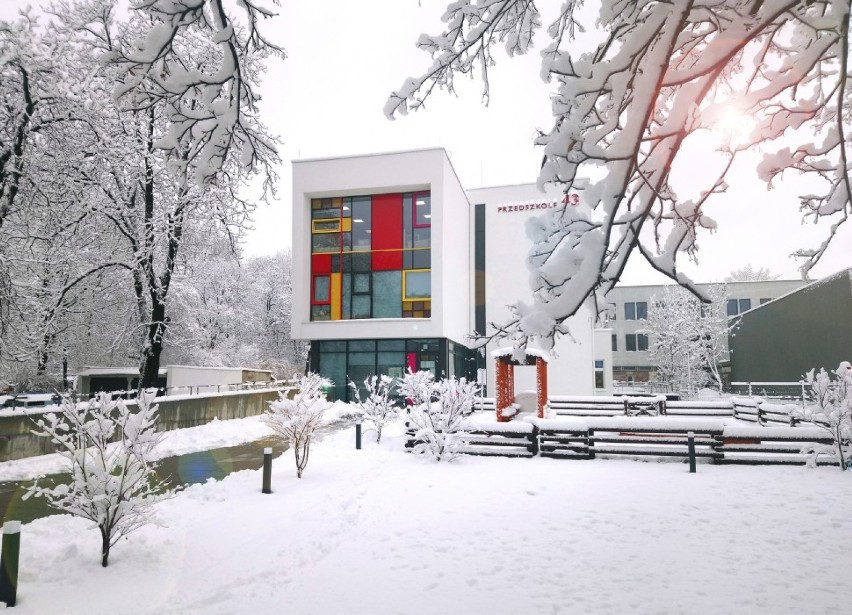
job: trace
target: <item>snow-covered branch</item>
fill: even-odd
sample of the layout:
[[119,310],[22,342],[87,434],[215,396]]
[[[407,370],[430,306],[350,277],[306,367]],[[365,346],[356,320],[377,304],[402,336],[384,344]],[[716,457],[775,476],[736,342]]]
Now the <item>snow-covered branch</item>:
[[[678,268],[678,256],[696,259],[700,236],[717,226],[703,209],[728,188],[726,177],[739,151],[760,149],[767,152],[757,174],[768,182],[789,168],[818,178],[826,189],[800,197],[807,218],[832,218],[828,239],[818,248],[801,250],[803,275],[821,258],[833,236],[852,212],[848,157],[849,108],[848,63],[849,1],[839,0],[688,0],[656,1],[603,0],[594,25],[581,1],[565,0],[544,33],[539,31],[540,16],[533,2],[453,1],[443,18],[447,25],[441,36],[422,36],[418,44],[432,53],[433,66],[392,94],[384,107],[388,117],[421,107],[437,87],[452,91],[452,76],[481,68],[486,93],[495,42],[506,42],[509,55],[528,52],[537,33],[544,39],[541,76],[552,85],[553,127],[536,138],[544,153],[538,183],[542,189],[549,183],[581,194],[583,207],[567,208],[531,225],[534,303],[516,305],[511,322],[498,324],[497,334],[512,338],[519,346],[536,337],[547,347],[564,331],[564,322],[589,300],[598,304],[619,279],[630,255],[638,251],[654,268],[701,297],[701,293]],[[700,187],[698,200],[681,200],[672,188],[669,177],[684,158],[684,142],[698,131],[723,131],[727,120],[747,117],[755,124],[750,133],[727,136],[719,154],[729,158],[719,174]],[[596,33],[598,44],[585,50],[576,32]]]

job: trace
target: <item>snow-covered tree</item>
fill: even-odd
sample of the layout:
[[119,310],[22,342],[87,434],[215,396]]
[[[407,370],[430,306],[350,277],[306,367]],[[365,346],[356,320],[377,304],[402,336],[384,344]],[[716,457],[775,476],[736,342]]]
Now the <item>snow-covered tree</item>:
[[112,400],[108,394],[101,394],[87,404],[79,404],[70,399],[63,400],[60,413],[48,413],[36,422],[36,435],[50,438],[70,465],[71,482],[50,487],[39,486],[38,481],[29,489],[26,497],[33,495],[45,498],[49,505],[63,512],[84,518],[95,523],[101,533],[101,564],[106,568],[111,549],[119,540],[139,528],[154,521],[153,503],[172,494],[157,474],[153,452],[161,437],[157,430],[158,406],[153,404],[156,391],[141,391],[136,403],[138,409],[133,410],[122,400]]
[[[102,342],[110,348],[105,354],[140,360],[142,386],[154,384],[168,332],[172,283],[186,262],[202,258],[204,242],[214,233],[223,234],[235,245],[255,205],[240,196],[241,189],[260,176],[266,197],[276,178],[275,140],[259,121],[256,90],[265,58],[283,53],[263,37],[257,27],[259,20],[272,14],[258,2],[245,3],[234,0],[141,0],[132,4],[128,16],[117,17],[114,0],[62,0],[51,6],[52,22],[38,26],[29,17],[12,24],[1,24],[0,83],[0,231],[0,308],[10,314],[0,325],[15,324],[12,336],[0,348],[11,362],[34,361],[43,370],[55,349],[75,343],[90,318],[82,299],[115,286],[115,273],[123,273],[122,290],[131,290],[134,303],[118,300]],[[17,254],[16,263],[3,258],[3,252]],[[19,211],[13,230],[6,229]]]
[[735,328],[737,321],[727,319],[726,308],[727,292],[724,285],[715,285],[706,291],[712,302],[705,304],[681,287],[673,285],[664,288],[663,293],[653,296],[643,330],[648,333],[649,340],[648,344],[649,358],[662,380],[671,384],[675,390],[683,390],[690,396],[707,384],[711,384],[720,390],[722,385],[719,362],[727,356],[728,333]]
[[270,403],[270,407],[262,417],[264,422],[274,431],[276,435],[287,442],[294,453],[297,475],[300,479],[309,459],[310,446],[317,436],[317,432],[325,423],[324,414],[332,405],[326,398],[323,388],[330,385],[329,381],[318,374],[310,373],[297,379],[298,392],[290,399],[285,394],[281,393],[278,400]]
[[171,287],[181,260],[189,257],[191,238],[202,239],[199,227],[208,228],[213,220],[232,238],[243,229],[254,206],[237,194],[256,175],[261,175],[266,188],[272,188],[277,158],[273,139],[258,120],[254,90],[258,84],[264,58],[277,51],[256,30],[258,16],[267,14],[253,3],[238,3],[249,24],[245,27],[232,23],[223,0],[194,0],[190,2],[137,1],[127,22],[115,19],[110,0],[83,0],[65,19],[65,29],[77,33],[101,66],[88,88],[106,90],[107,103],[98,115],[98,144],[89,153],[99,161],[93,173],[86,177],[96,215],[112,224],[119,259],[130,275],[136,301],[140,362],[140,386],[149,386],[156,381],[169,324],[168,310]]
[[413,372],[409,370],[400,384],[400,393],[407,398],[409,403],[407,420],[413,432],[414,446],[412,450],[416,454],[427,455],[437,461],[450,461],[458,456],[467,442],[467,433],[464,425],[466,416],[470,413],[479,391],[478,383],[452,377],[434,383],[432,373],[427,371]]
[[362,399],[358,386],[350,380],[349,385],[353,392],[353,403],[359,411],[362,418],[376,430],[377,442],[380,442],[384,426],[398,417],[399,409],[396,405],[396,401],[392,396],[395,385],[395,379],[386,375],[371,375],[363,381],[365,395]]
[[808,456],[810,465],[815,465],[820,454],[832,457],[838,461],[841,470],[846,470],[852,460],[852,367],[848,361],[843,361],[834,372],[836,378],[832,379],[823,367],[817,374],[813,368],[805,377],[806,381],[811,389],[813,402],[803,408],[794,410],[792,416],[815,424],[828,432],[833,441],[831,446],[818,445],[809,447],[802,452]]
[[750,263],[742,267],[734,269],[731,272],[725,279],[726,282],[747,282],[760,281],[775,280],[780,278],[780,274],[772,274],[771,270],[766,267],[762,267],[755,269]]
[[[545,29],[538,3],[528,0],[463,0],[450,3],[442,19],[447,24],[441,35],[422,35],[416,44],[432,56],[433,62],[421,75],[406,80],[384,105],[388,118],[421,107],[436,88],[453,91],[455,75],[481,73],[486,101],[497,47],[503,46],[509,56],[528,53],[540,32],[543,37],[541,78],[555,85],[551,97],[554,123],[535,140],[544,150],[538,185],[555,184],[567,193],[580,190],[583,206],[558,209],[531,225],[534,302],[516,305],[512,318],[497,331],[521,345],[536,337],[548,349],[556,336],[566,332],[565,321],[591,299],[602,305],[606,293],[617,283],[631,254],[639,254],[654,268],[702,297],[701,293],[678,268],[678,255],[696,256],[699,233],[717,226],[704,212],[705,205],[727,189],[726,176],[742,151],[765,152],[756,174],[769,183],[788,169],[813,178],[818,187],[799,197],[806,218],[832,220],[826,241],[816,248],[799,250],[803,275],[818,262],[852,209],[848,155],[849,109],[852,104],[852,89],[847,79],[850,5],[847,0],[647,0],[601,0],[596,16],[582,0],[563,0]],[[680,199],[669,182],[672,171],[685,162],[685,144],[694,133],[712,130],[726,133],[721,168],[698,189],[696,199]],[[751,131],[733,127],[745,117],[754,125]]]

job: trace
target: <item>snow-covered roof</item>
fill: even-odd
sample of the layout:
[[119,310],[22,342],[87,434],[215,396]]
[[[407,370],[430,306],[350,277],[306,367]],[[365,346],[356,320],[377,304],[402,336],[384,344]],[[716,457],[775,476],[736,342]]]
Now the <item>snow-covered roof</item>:
[[490,353],[493,358],[509,356],[516,360],[526,357],[535,357],[543,359],[546,363],[550,361],[550,357],[545,351],[534,348],[517,348],[510,346],[496,349]]
[[[139,366],[134,367],[84,367],[77,371],[78,376],[97,376],[120,375],[127,375],[131,376],[139,374]],[[164,367],[158,371],[160,375],[165,375],[166,371]]]
[[249,367],[212,366],[201,366],[179,365],[167,365],[166,369],[174,368],[187,369],[206,370],[210,371],[215,370],[226,370],[231,371],[235,370],[246,371],[253,371],[271,373],[271,370],[259,368]]

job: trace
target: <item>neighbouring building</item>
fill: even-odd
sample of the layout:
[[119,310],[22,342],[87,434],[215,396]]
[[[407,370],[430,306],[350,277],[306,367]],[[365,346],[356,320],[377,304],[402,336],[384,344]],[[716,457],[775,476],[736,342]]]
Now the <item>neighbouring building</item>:
[[[562,193],[542,194],[531,184],[464,191],[443,148],[403,152],[293,161],[293,339],[310,340],[309,368],[331,379],[337,399],[349,399],[348,380],[360,384],[370,374],[403,375],[406,370],[431,370],[437,377],[454,376],[485,380],[487,394],[494,395],[494,360],[489,353],[503,343],[490,343],[483,352],[476,349],[472,336],[490,332],[489,323],[508,319],[507,305],[523,299],[531,300],[525,259],[531,244],[524,232],[525,221],[547,209],[565,206]],[[548,388],[552,394],[589,394],[610,389],[612,361],[609,346],[599,342],[610,334],[595,333],[592,311],[586,310],[570,319],[571,336],[560,339],[548,365]],[[515,391],[535,388],[534,368],[520,367],[515,370]]]
[[[612,330],[610,342],[613,356],[613,380],[622,383],[647,382],[655,379],[655,369],[649,358],[648,350],[649,334],[641,332],[646,328],[643,321],[653,307],[653,298],[662,295],[666,285],[654,285],[622,286],[618,285],[609,293],[608,299],[612,306],[609,314],[608,325]],[[769,280],[749,282],[726,282],[728,294],[726,310],[729,317],[738,316],[802,287],[806,283],[801,280]],[[698,288],[709,288],[712,284],[697,284]]]
[[[219,390],[224,390],[228,387],[253,382],[266,382],[272,379],[271,371],[251,368],[211,367],[170,365],[159,369],[157,387],[165,390],[167,394],[178,394],[195,391],[215,392]],[[138,389],[139,379],[139,367],[85,367],[78,371],[76,390],[83,395],[105,391],[132,391]]]
[[840,362],[852,360],[852,267],[809,284],[743,314],[738,329],[729,339],[731,375],[732,382],[797,382],[812,368],[836,369]]

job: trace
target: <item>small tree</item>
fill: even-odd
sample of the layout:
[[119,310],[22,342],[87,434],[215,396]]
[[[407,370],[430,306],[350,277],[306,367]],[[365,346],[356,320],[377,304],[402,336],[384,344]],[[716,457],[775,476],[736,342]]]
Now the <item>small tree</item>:
[[380,442],[383,427],[398,416],[398,409],[395,405],[391,395],[395,383],[394,379],[386,375],[373,375],[363,380],[367,395],[362,401],[358,388],[355,383],[350,380],[349,385],[352,390],[355,401],[354,405],[359,409],[364,420],[371,424],[377,433],[377,443]]
[[263,417],[264,422],[281,438],[286,441],[294,452],[297,474],[300,479],[309,459],[310,446],[315,437],[317,430],[324,425],[324,413],[331,405],[322,389],[332,383],[314,372],[298,378],[298,391],[291,400],[283,394],[279,394],[279,400],[272,402]]
[[812,423],[828,431],[833,441],[833,445],[809,446],[801,452],[809,456],[809,465],[814,467],[819,456],[823,454],[838,459],[841,471],[847,470],[847,460],[852,459],[852,368],[848,361],[843,361],[834,373],[838,377],[833,381],[823,367],[817,374],[813,368],[805,377],[814,397],[814,403],[800,410],[794,410],[792,416]]
[[756,281],[776,280],[780,278],[780,274],[773,274],[768,267],[761,267],[755,270],[751,263],[739,268],[733,269],[729,275],[725,277],[725,282],[738,282],[745,281],[749,282]]
[[464,418],[472,409],[478,390],[478,385],[474,382],[468,382],[464,379],[451,378],[434,383],[430,372],[408,372],[401,385],[401,392],[412,402],[409,411],[409,420],[415,431],[413,452],[417,454],[430,455],[437,461],[454,459],[461,451],[467,440],[464,424]]
[[724,359],[728,351],[728,335],[737,325],[739,321],[728,319],[726,312],[727,290],[724,285],[714,285],[705,292],[711,299],[711,303],[703,303],[681,287],[672,285],[664,288],[662,294],[652,297],[652,305],[647,317],[645,330],[649,335],[649,357],[662,379],[671,384],[678,390],[686,390],[690,397],[701,387],[711,384],[721,390],[722,384],[719,362]]
[[153,502],[174,494],[157,475],[152,452],[162,437],[157,431],[158,406],[153,404],[155,390],[141,391],[137,401],[138,411],[132,412],[123,400],[112,400],[108,394],[101,394],[86,405],[67,399],[63,400],[60,413],[48,413],[36,423],[38,430],[32,433],[49,438],[57,445],[60,454],[70,462],[71,483],[47,487],[40,487],[37,480],[24,497],[44,497],[52,508],[93,521],[100,530],[102,541],[102,566],[107,567],[110,550],[118,541],[140,527],[154,521]]

